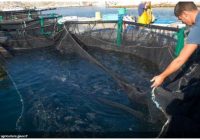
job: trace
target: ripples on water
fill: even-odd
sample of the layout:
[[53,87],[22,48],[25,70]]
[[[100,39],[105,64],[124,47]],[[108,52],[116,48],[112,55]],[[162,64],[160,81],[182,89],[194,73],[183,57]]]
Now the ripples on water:
[[15,124],[16,124],[17,119],[20,114],[20,110],[21,106],[19,98],[16,92],[16,90],[13,86],[12,82],[7,78],[1,81],[0,82],[0,132],[5,131],[11,131],[15,130],[16,126]]
[[[139,121],[129,114],[123,111],[118,110],[103,104],[97,100],[98,97],[109,99],[125,105],[130,106],[130,102],[127,98],[126,93],[120,89],[113,79],[98,67],[82,59],[74,54],[66,56],[62,55],[53,49],[45,49],[39,50],[17,54],[15,57],[8,59],[6,67],[18,88],[23,99],[24,103],[24,112],[17,127],[22,131],[34,131],[39,132],[43,131],[48,132],[115,132],[149,132],[156,131],[156,126],[155,128],[150,125]],[[123,55],[112,53],[103,53],[99,52],[93,52],[96,56],[101,55],[101,60],[111,66],[120,73],[124,73],[124,76],[129,76],[132,81],[145,88],[150,85],[148,80],[151,75],[147,67],[146,67],[140,63],[136,63],[133,58],[127,55]],[[5,86],[0,88],[2,89],[6,88],[10,90],[5,90],[8,94],[1,94],[1,96],[10,96],[6,98],[12,99],[15,105],[10,108],[6,105],[11,103],[8,101],[4,100],[2,109],[7,112],[5,114],[16,117],[20,112],[20,107],[19,96],[17,99],[15,92],[8,87],[12,84],[8,82]],[[14,112],[16,114],[10,115],[9,113]],[[18,118],[14,118],[12,124]],[[11,121],[5,118],[0,118],[9,121]],[[10,130],[14,130],[13,126]],[[136,134],[132,134],[133,138]]]
[[[121,90],[112,78],[98,67],[75,55],[71,55],[65,56],[61,54],[53,49],[41,49],[17,54],[14,58],[8,58],[6,67],[17,87],[23,99],[24,105],[24,111],[22,117],[17,125],[20,131],[31,132],[65,132],[66,136],[68,132],[115,132],[115,135],[120,134],[117,132],[124,132],[122,137],[126,136],[127,131],[130,137],[139,137],[141,133],[133,133],[136,132],[151,132],[158,131],[158,128],[154,125],[144,123],[139,121],[129,114],[123,111],[115,109],[103,104],[96,99],[99,98],[104,98],[129,106],[131,106],[125,92]],[[124,77],[130,82],[144,89],[148,89],[150,85],[149,80],[154,74],[154,70],[151,65],[137,58],[132,57],[128,55],[124,55],[116,53],[106,53],[98,51],[92,53],[102,62],[107,66]],[[16,122],[21,112],[21,106],[20,99],[12,83],[9,79],[6,79],[0,82],[0,131],[16,131]],[[116,13],[118,9],[93,8],[89,8],[89,11],[84,8],[79,8],[79,13],[75,12],[74,8],[65,9],[61,8],[55,12],[65,15],[90,16],[94,17],[95,11],[100,11],[103,13]],[[160,12],[166,11],[165,17],[172,17],[173,11],[172,9],[163,10],[161,9],[154,9],[155,14],[162,15]],[[137,9],[130,10],[129,13],[137,14]]]

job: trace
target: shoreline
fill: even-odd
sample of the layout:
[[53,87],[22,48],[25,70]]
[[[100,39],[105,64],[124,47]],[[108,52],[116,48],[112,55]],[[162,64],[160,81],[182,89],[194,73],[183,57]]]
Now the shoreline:
[[[97,7],[114,8],[136,8],[139,6],[137,5],[124,5],[106,4],[106,3],[101,5],[97,5],[94,3],[87,3],[69,2],[10,2],[6,1],[8,2],[0,2],[0,11],[6,9],[15,9],[19,8],[26,9],[31,9],[36,8],[40,9],[53,8],[59,8],[78,7]],[[175,4],[169,3],[162,3],[158,4],[152,4],[152,8],[174,8]],[[197,6],[200,7],[200,3],[196,3]]]

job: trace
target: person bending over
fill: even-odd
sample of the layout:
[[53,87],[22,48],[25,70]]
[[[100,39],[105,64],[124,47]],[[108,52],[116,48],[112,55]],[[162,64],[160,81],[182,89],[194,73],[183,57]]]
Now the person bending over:
[[195,2],[178,2],[175,7],[174,9],[174,13],[176,17],[184,23],[189,26],[190,26],[190,31],[188,35],[188,37],[185,44],[178,57],[174,59],[162,73],[152,78],[150,81],[154,83],[150,86],[153,88],[160,86],[168,76],[175,72],[182,67],[182,65],[186,63],[186,62],[195,51],[200,43],[200,11],[199,13],[197,6],[193,3]]

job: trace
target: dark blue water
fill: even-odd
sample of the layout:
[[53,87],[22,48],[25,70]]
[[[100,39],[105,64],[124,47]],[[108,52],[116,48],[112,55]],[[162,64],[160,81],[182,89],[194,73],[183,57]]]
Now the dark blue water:
[[12,83],[10,79],[7,78],[9,77],[4,77],[5,79],[1,81],[0,82],[0,113],[1,111],[0,118],[0,131],[11,131],[15,130],[16,126],[16,122],[20,114],[21,108],[20,100],[15,88]]
[[[130,137],[138,137],[143,134],[136,132],[157,132],[159,128],[155,123],[154,125],[142,122],[137,119],[125,111],[114,108],[104,104],[97,99],[102,98],[108,99],[127,106],[132,107],[125,91],[122,90],[111,77],[100,68],[93,64],[92,64],[76,55],[63,55],[53,48],[51,49],[43,49],[19,53],[14,57],[7,59],[5,66],[10,77],[6,78],[0,82],[0,132],[64,132],[65,134],[69,132],[112,132],[117,135],[119,131],[125,134],[128,133]],[[97,51],[92,53],[98,58],[107,66],[110,66],[112,70],[118,73],[127,79],[130,83],[134,84],[143,89],[149,89],[150,84],[149,80],[154,74],[153,66],[146,62],[137,58],[127,55]],[[60,8],[55,12],[65,15],[70,15],[94,17],[95,11],[100,11],[103,13],[116,13],[118,9],[92,8]],[[173,9],[154,9],[155,13],[160,12],[159,17],[164,11],[166,17],[170,17],[173,13]],[[136,9],[129,9],[129,13],[136,13]],[[152,134],[145,133],[147,136]]]
[[[128,113],[111,107],[100,102],[97,98],[105,98],[131,107],[130,103],[125,92],[119,88],[115,81],[106,73],[101,69],[76,55],[62,55],[54,49],[49,49],[37,50],[17,54],[16,56],[7,60],[6,68],[18,90],[18,94],[14,89],[11,83],[7,79],[1,82],[1,105],[1,112],[4,112],[0,115],[1,125],[0,130],[15,131],[15,125],[18,130],[28,132],[39,132],[43,131],[48,132],[80,132],[84,131],[89,132],[121,132],[125,133],[132,132],[131,138],[137,136],[134,132],[158,132],[158,126],[149,124],[140,121]],[[101,55],[106,63],[110,60],[111,63],[115,61],[113,64],[114,70],[118,64],[120,72],[126,72],[124,76],[132,75],[131,81],[132,80],[141,87],[149,87],[149,79],[152,75],[148,68],[148,65],[143,65],[146,63],[138,63],[130,56],[112,53],[108,53],[94,52],[96,56]],[[22,105],[19,100],[23,100],[23,112],[21,113]],[[20,114],[22,115],[20,119],[19,118]]]

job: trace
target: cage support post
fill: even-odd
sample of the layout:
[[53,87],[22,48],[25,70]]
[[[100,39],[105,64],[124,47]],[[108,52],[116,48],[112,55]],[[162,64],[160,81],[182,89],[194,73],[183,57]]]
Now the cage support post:
[[40,32],[41,30],[41,34],[44,34],[44,17],[40,17],[40,22],[41,28]]
[[120,47],[122,42],[122,38],[123,24],[123,17],[126,13],[126,8],[120,8],[118,12],[118,19],[117,34],[117,46]]
[[185,28],[181,28],[177,33],[176,36],[177,34],[177,42],[175,50],[175,56],[177,57],[180,53],[184,46],[184,36]]

